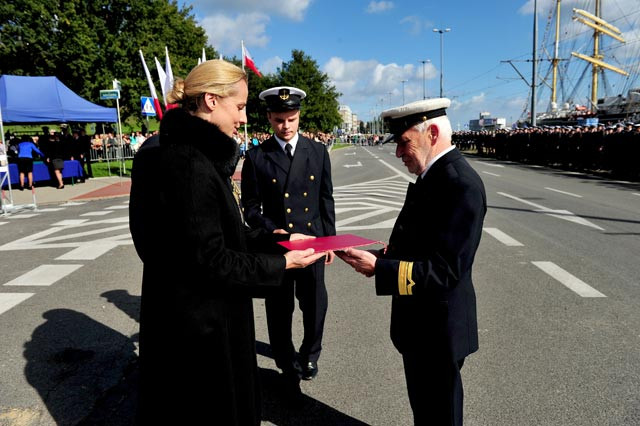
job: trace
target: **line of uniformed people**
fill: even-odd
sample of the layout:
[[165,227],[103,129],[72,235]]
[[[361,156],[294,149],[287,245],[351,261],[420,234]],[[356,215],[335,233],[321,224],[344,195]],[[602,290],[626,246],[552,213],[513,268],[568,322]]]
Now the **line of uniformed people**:
[[462,150],[476,149],[479,155],[505,160],[556,167],[579,171],[600,171],[611,172],[612,176],[627,179],[640,179],[640,166],[636,160],[640,155],[640,124],[620,123],[615,125],[581,126],[545,126],[487,131],[466,131],[454,133],[453,137],[456,144]]

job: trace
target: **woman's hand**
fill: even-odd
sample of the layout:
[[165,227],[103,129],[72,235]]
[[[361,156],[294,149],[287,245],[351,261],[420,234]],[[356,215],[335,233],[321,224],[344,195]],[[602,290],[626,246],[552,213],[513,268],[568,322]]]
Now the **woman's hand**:
[[321,252],[315,253],[314,248],[310,248],[305,250],[294,250],[288,252],[284,255],[286,259],[286,269],[303,268],[315,262],[319,259],[326,255],[326,252]]

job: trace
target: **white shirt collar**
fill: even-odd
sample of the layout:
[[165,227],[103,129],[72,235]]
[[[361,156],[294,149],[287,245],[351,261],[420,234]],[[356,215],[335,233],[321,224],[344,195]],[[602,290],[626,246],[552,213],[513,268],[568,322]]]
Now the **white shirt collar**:
[[427,165],[424,171],[420,176],[420,178],[424,178],[427,172],[433,165],[436,161],[455,148],[455,145],[451,145],[451,146],[447,148],[433,158]]
[[[296,133],[292,139],[288,142],[291,146],[291,154],[294,156],[299,137],[299,133]],[[274,137],[281,147],[281,148],[286,155],[285,146],[288,143],[277,137],[274,133]]]

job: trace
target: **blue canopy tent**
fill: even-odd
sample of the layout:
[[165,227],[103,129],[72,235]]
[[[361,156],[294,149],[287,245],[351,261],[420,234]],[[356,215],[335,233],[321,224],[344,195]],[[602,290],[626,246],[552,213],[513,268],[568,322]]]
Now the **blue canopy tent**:
[[99,106],[88,101],[79,96],[61,82],[54,76],[31,77],[27,76],[1,75],[0,80],[0,102],[1,120],[5,123],[32,123],[36,122],[45,123],[72,122],[117,122],[117,109]]
[[[21,124],[26,123],[100,122],[118,122],[118,116],[116,108],[107,108],[92,103],[79,96],[61,82],[54,76],[25,76],[3,75],[0,78],[0,140],[4,145],[4,134],[3,123]],[[13,207],[13,201],[9,168],[6,164],[6,156],[0,155],[0,188],[6,184],[9,188],[9,202],[5,204],[4,193],[0,196],[0,210],[4,214],[7,210],[7,206]]]

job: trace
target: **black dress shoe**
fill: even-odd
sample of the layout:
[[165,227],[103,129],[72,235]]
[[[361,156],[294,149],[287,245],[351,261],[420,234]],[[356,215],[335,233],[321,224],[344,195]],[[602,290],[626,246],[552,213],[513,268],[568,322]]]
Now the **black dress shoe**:
[[302,364],[302,369],[301,378],[304,380],[311,380],[317,376],[318,372],[318,366],[316,361],[309,361],[307,362]]

